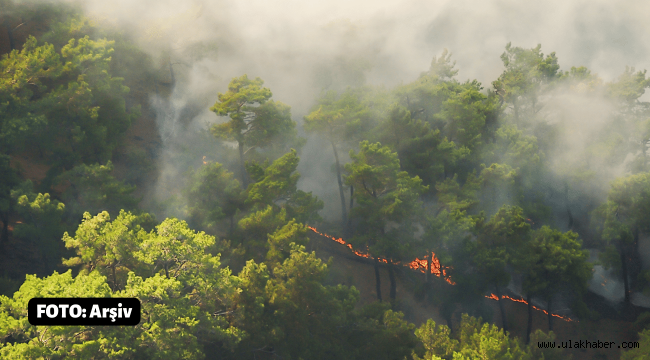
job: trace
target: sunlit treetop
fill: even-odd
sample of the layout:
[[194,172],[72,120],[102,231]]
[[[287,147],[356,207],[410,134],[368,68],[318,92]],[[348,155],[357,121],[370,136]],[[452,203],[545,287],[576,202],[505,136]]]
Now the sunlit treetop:
[[255,120],[255,108],[262,105],[272,97],[271,89],[261,87],[264,82],[259,77],[252,80],[246,75],[233,79],[229,84],[227,93],[218,93],[218,100],[210,110],[221,116],[229,116],[231,121],[215,126],[212,130],[215,136],[228,140],[243,141],[245,131],[249,130],[252,124],[248,124]]

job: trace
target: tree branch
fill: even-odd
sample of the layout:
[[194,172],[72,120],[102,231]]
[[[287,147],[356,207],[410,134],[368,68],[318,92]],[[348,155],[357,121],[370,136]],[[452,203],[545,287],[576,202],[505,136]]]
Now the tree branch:
[[362,179],[362,185],[364,189],[365,189],[367,193],[374,196],[374,195],[367,187],[365,183],[365,180]]

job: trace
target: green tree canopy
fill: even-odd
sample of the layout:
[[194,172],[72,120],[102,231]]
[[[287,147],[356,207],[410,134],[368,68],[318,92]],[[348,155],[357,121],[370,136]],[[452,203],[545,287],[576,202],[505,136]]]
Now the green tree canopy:
[[[432,359],[522,359],[561,359],[556,355],[567,356],[556,349],[549,351],[538,349],[536,343],[531,347],[524,346],[516,339],[510,338],[506,332],[494,325],[484,323],[479,319],[463,314],[459,331],[453,336],[448,327],[441,325],[437,326],[433,320],[429,320],[415,331],[416,335],[423,345],[425,350],[423,358],[413,353],[413,360]],[[534,336],[542,342],[548,337],[554,339],[554,335],[551,331],[548,336],[539,330]]]
[[[80,274],[74,278],[69,270],[62,274],[56,273],[43,279],[28,275],[25,282],[12,298],[0,297],[0,337],[4,340],[11,336],[12,342],[3,342],[0,353],[5,358],[77,358],[81,359],[102,358],[197,359],[204,358],[204,343],[217,342],[225,348],[231,347],[237,343],[242,334],[238,329],[231,327],[221,319],[210,316],[193,303],[184,291],[181,283],[175,279],[169,279],[157,275],[144,279],[130,272],[124,291],[112,292],[104,277],[95,271]],[[27,302],[34,297],[137,297],[142,305],[142,320],[136,327],[65,326],[39,327],[30,325],[27,319]],[[206,336],[202,328],[209,329],[211,334]]]
[[[354,307],[360,297],[357,290],[340,285],[336,286],[326,286],[322,285],[327,273],[327,266],[313,253],[304,252],[304,247],[291,243],[290,248],[290,255],[271,270],[264,263],[258,264],[250,260],[240,274],[242,291],[236,295],[233,318],[237,326],[245,330],[249,335],[241,344],[240,348],[243,359],[253,359],[265,353],[270,355],[291,358],[327,359],[331,358],[344,359],[360,358],[356,354],[355,340],[359,340],[363,343],[371,342],[360,334],[356,324],[366,319],[354,312]],[[381,326],[371,326],[376,331],[381,331]]]
[[47,90],[45,83],[50,79],[54,79],[60,76],[63,71],[63,66],[61,62],[61,56],[55,51],[53,46],[48,44],[41,46],[37,46],[37,39],[31,35],[23,46],[22,51],[14,50],[0,60],[0,69],[3,69],[3,74],[0,78],[0,129],[0,152],[6,154],[22,149],[29,135],[32,135],[37,127],[42,126],[46,123],[46,118],[43,112],[46,105],[43,100],[35,102],[30,101],[35,95],[42,98],[42,93]]
[[230,121],[213,126],[211,130],[214,136],[229,141],[234,141],[238,143],[242,181],[244,187],[248,187],[249,181],[245,166],[245,154],[249,151],[256,148],[276,148],[280,151],[285,151],[286,147],[299,146],[303,143],[296,139],[295,123],[290,117],[290,107],[279,102],[271,101],[272,94],[270,89],[261,87],[264,82],[260,78],[250,79],[246,75],[237,78],[233,78],[228,87],[227,93],[218,93],[218,100],[211,109],[215,113],[220,116],[230,116]]
[[631,350],[623,351],[620,358],[622,360],[643,360],[647,358],[650,353],[650,329],[647,329],[639,333],[639,347]]
[[499,96],[506,102],[513,107],[515,123],[528,120],[539,111],[539,97],[548,86],[560,76],[558,60],[554,52],[545,57],[541,50],[541,44],[531,49],[526,49],[515,47],[508,43],[501,57],[505,70],[492,84]]
[[94,217],[86,212],[81,223],[72,238],[66,231],[62,239],[66,247],[74,250],[77,256],[64,260],[63,264],[69,266],[80,266],[87,272],[95,270],[110,278],[112,289],[116,291],[123,288],[126,282],[127,273],[136,269],[137,263],[134,258],[134,254],[147,236],[144,226],[151,223],[151,217],[145,214],[137,216],[123,210],[112,222],[108,212],[103,212]]
[[253,164],[251,173],[257,174],[255,177],[256,182],[250,185],[247,191],[247,197],[245,202],[257,210],[270,205],[276,209],[285,209],[289,218],[294,218],[300,222],[306,222],[320,219],[317,212],[324,207],[323,202],[311,194],[297,189],[297,185],[300,175],[296,170],[300,159],[297,155],[296,150],[292,150],[276,160],[265,168],[259,165]]
[[71,39],[57,52],[51,44],[38,45],[35,38],[30,38],[19,53],[16,49],[4,59],[4,65],[15,78],[13,85],[18,85],[9,104],[7,122],[1,126],[15,136],[31,135],[22,143],[32,145],[59,170],[68,169],[81,162],[109,161],[113,151],[122,139],[122,135],[139,112],[137,108],[127,109],[124,98],[130,89],[122,84],[124,79],[112,76],[109,70],[114,43],[106,39],[92,40],[87,36],[79,39]]
[[[614,266],[623,278],[625,295],[625,300],[629,305],[630,293],[634,284],[630,285],[630,279],[635,279],[639,272],[639,258],[637,245],[640,232],[648,231],[650,208],[650,173],[640,173],[616,179],[612,184],[606,202],[593,212],[594,223],[601,234],[602,238],[609,247],[607,251],[602,253],[601,260],[607,268]],[[616,253],[620,256],[618,260],[616,256],[610,256]]]
[[[346,184],[354,186],[357,190],[354,195],[358,205],[352,210],[352,216],[358,222],[353,241],[359,246],[367,246],[375,259],[382,257],[399,261],[410,255],[410,244],[414,238],[415,229],[413,221],[421,206],[419,197],[427,188],[419,177],[411,177],[406,171],[400,171],[398,155],[389,148],[378,143],[372,144],[367,141],[362,141],[359,152],[350,151],[351,163],[346,164]],[[391,299],[395,299],[395,285],[392,267],[388,267],[391,277]],[[378,296],[381,300],[377,262],[375,261],[377,280]]]
[[241,188],[240,182],[234,178],[234,174],[225,169],[220,163],[208,163],[203,166],[191,176],[190,182],[186,190],[188,206],[189,223],[195,225],[194,227],[215,232],[220,220],[226,219],[230,219],[230,232],[234,231],[234,217],[244,206],[244,195]]
[[13,234],[14,238],[33,245],[37,250],[42,261],[41,265],[48,274],[60,264],[62,249],[61,239],[67,226],[64,222],[65,205],[59,201],[51,199],[50,193],[34,193],[32,182],[28,180],[12,191],[12,196],[15,201],[15,213],[23,220],[16,223]]
[[[503,206],[487,223],[480,218],[476,225],[477,237],[476,247],[472,261],[479,275],[483,280],[483,286],[493,286],[500,300],[503,288],[510,282],[510,273],[507,268],[519,254],[520,248],[526,244],[530,237],[530,226],[523,215],[523,210],[518,207]],[[507,331],[507,320],[503,303],[499,301],[502,326]]]
[[66,172],[57,178],[57,182],[68,187],[63,194],[63,198],[68,207],[68,211],[73,218],[79,217],[85,212],[96,214],[103,211],[107,211],[112,214],[118,214],[122,209],[129,210],[135,210],[139,201],[131,195],[135,190],[135,186],[128,185],[121,181],[116,179],[112,174],[113,170],[113,165],[110,160],[104,165],[97,164],[91,165],[81,164]]

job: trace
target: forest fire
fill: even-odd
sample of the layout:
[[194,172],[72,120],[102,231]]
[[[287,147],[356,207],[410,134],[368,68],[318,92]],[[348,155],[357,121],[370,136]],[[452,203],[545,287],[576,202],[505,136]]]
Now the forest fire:
[[[351,245],[341,238],[337,238],[327,234],[319,232],[315,227],[306,226],[315,233],[328,238],[347,247],[356,255],[363,258],[374,259],[371,255],[354,249]],[[431,252],[431,273],[440,277],[442,275],[448,283],[454,285],[450,278],[446,277],[446,273],[443,268],[441,272],[441,266],[439,260],[435,257],[435,253]],[[403,265],[409,267],[410,269],[419,271],[426,274],[427,268],[427,260],[425,256],[425,259],[421,259],[417,258],[409,263]],[[395,262],[389,259],[378,258],[378,261],[386,264],[390,263],[396,265],[402,265],[400,262]]]
[[[318,231],[315,227],[306,226],[311,230],[317,234],[328,238],[347,247],[356,255],[363,258],[374,259],[370,254],[356,250],[348,243],[340,237],[338,238]],[[435,257],[435,253],[431,252],[431,257],[432,261],[431,266],[431,273],[440,277],[442,275],[449,284],[454,285],[450,278],[446,277],[446,273],[444,269],[441,270],[441,266],[439,260]],[[422,259],[416,258],[416,259],[404,265],[410,268],[410,269],[426,273],[427,269],[427,259]],[[525,299],[516,299],[506,295],[502,295],[501,300],[506,299],[525,304],[529,304]],[[391,263],[397,265],[401,265],[401,262],[394,262],[390,259],[378,258],[378,261],[385,263]],[[577,321],[570,318],[555,314],[549,314],[552,316],[570,322]],[[494,300],[500,300],[496,294],[492,294],[484,297]],[[548,311],[539,308],[533,305],[533,309],[541,311],[548,316]]]
[[[516,299],[506,295],[502,295],[504,296],[501,296],[501,300],[506,299],[510,300],[514,302],[520,302],[518,303],[528,304],[527,300],[521,299]],[[576,320],[571,319],[571,318],[551,313],[550,315],[569,322],[576,322]],[[494,294],[490,294],[489,296],[485,296],[486,298],[494,300],[500,300],[498,296]],[[541,311],[546,315],[549,315],[548,311],[539,308],[533,305],[532,304],[532,308],[536,310]]]

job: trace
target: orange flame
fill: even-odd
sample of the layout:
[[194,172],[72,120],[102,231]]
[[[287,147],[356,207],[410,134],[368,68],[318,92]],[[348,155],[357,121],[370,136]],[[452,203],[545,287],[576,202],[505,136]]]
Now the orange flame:
[[[307,226],[311,230],[316,233],[332,240],[349,248],[357,256],[370,259],[374,259],[369,253],[356,250],[351,245],[341,238],[337,238],[327,234],[319,232],[315,227]],[[446,272],[443,268],[441,271],[441,266],[439,260],[435,257],[435,253],[431,252],[431,273],[439,277],[442,275],[449,284],[456,285],[450,278],[446,276]],[[425,256],[423,260],[418,258],[404,265],[413,270],[419,271],[423,273],[427,273],[427,256]],[[386,264],[403,265],[399,262],[397,262],[390,259],[377,258],[378,261]]]
[[[327,234],[319,232],[315,227],[306,226],[311,230],[317,234],[328,238],[347,247],[356,255],[365,258],[374,259],[371,255],[354,249],[351,245],[341,238],[337,238]],[[456,285],[450,278],[446,276],[446,271],[442,269],[439,260],[435,257],[435,253],[431,252],[431,273],[439,277],[442,275],[449,284]],[[426,273],[427,269],[427,255],[422,259],[417,258],[409,263],[403,265],[415,270]],[[502,295],[500,299],[506,299],[525,304],[529,304],[525,299],[516,299],[506,295]],[[553,316],[568,322],[578,322],[570,318],[555,314],[549,314]],[[400,262],[395,262],[391,260],[382,258],[378,258],[378,261],[391,264],[400,265]],[[498,296],[494,294],[484,297],[494,300],[500,300]],[[539,308],[533,305],[532,308],[536,310],[541,311],[548,316],[548,311]]]
[[[510,300],[514,302],[520,302],[518,303],[528,304],[527,300],[521,299],[516,299],[506,295],[502,295],[500,299],[506,299]],[[555,314],[550,314],[551,316],[559,318],[568,322],[577,322],[577,320],[574,320],[570,318]],[[485,296],[486,298],[494,300],[499,300],[498,296],[494,294],[489,295],[491,296]],[[548,315],[548,311],[539,308],[533,305],[532,304],[532,308],[536,310],[541,311],[545,314]]]

